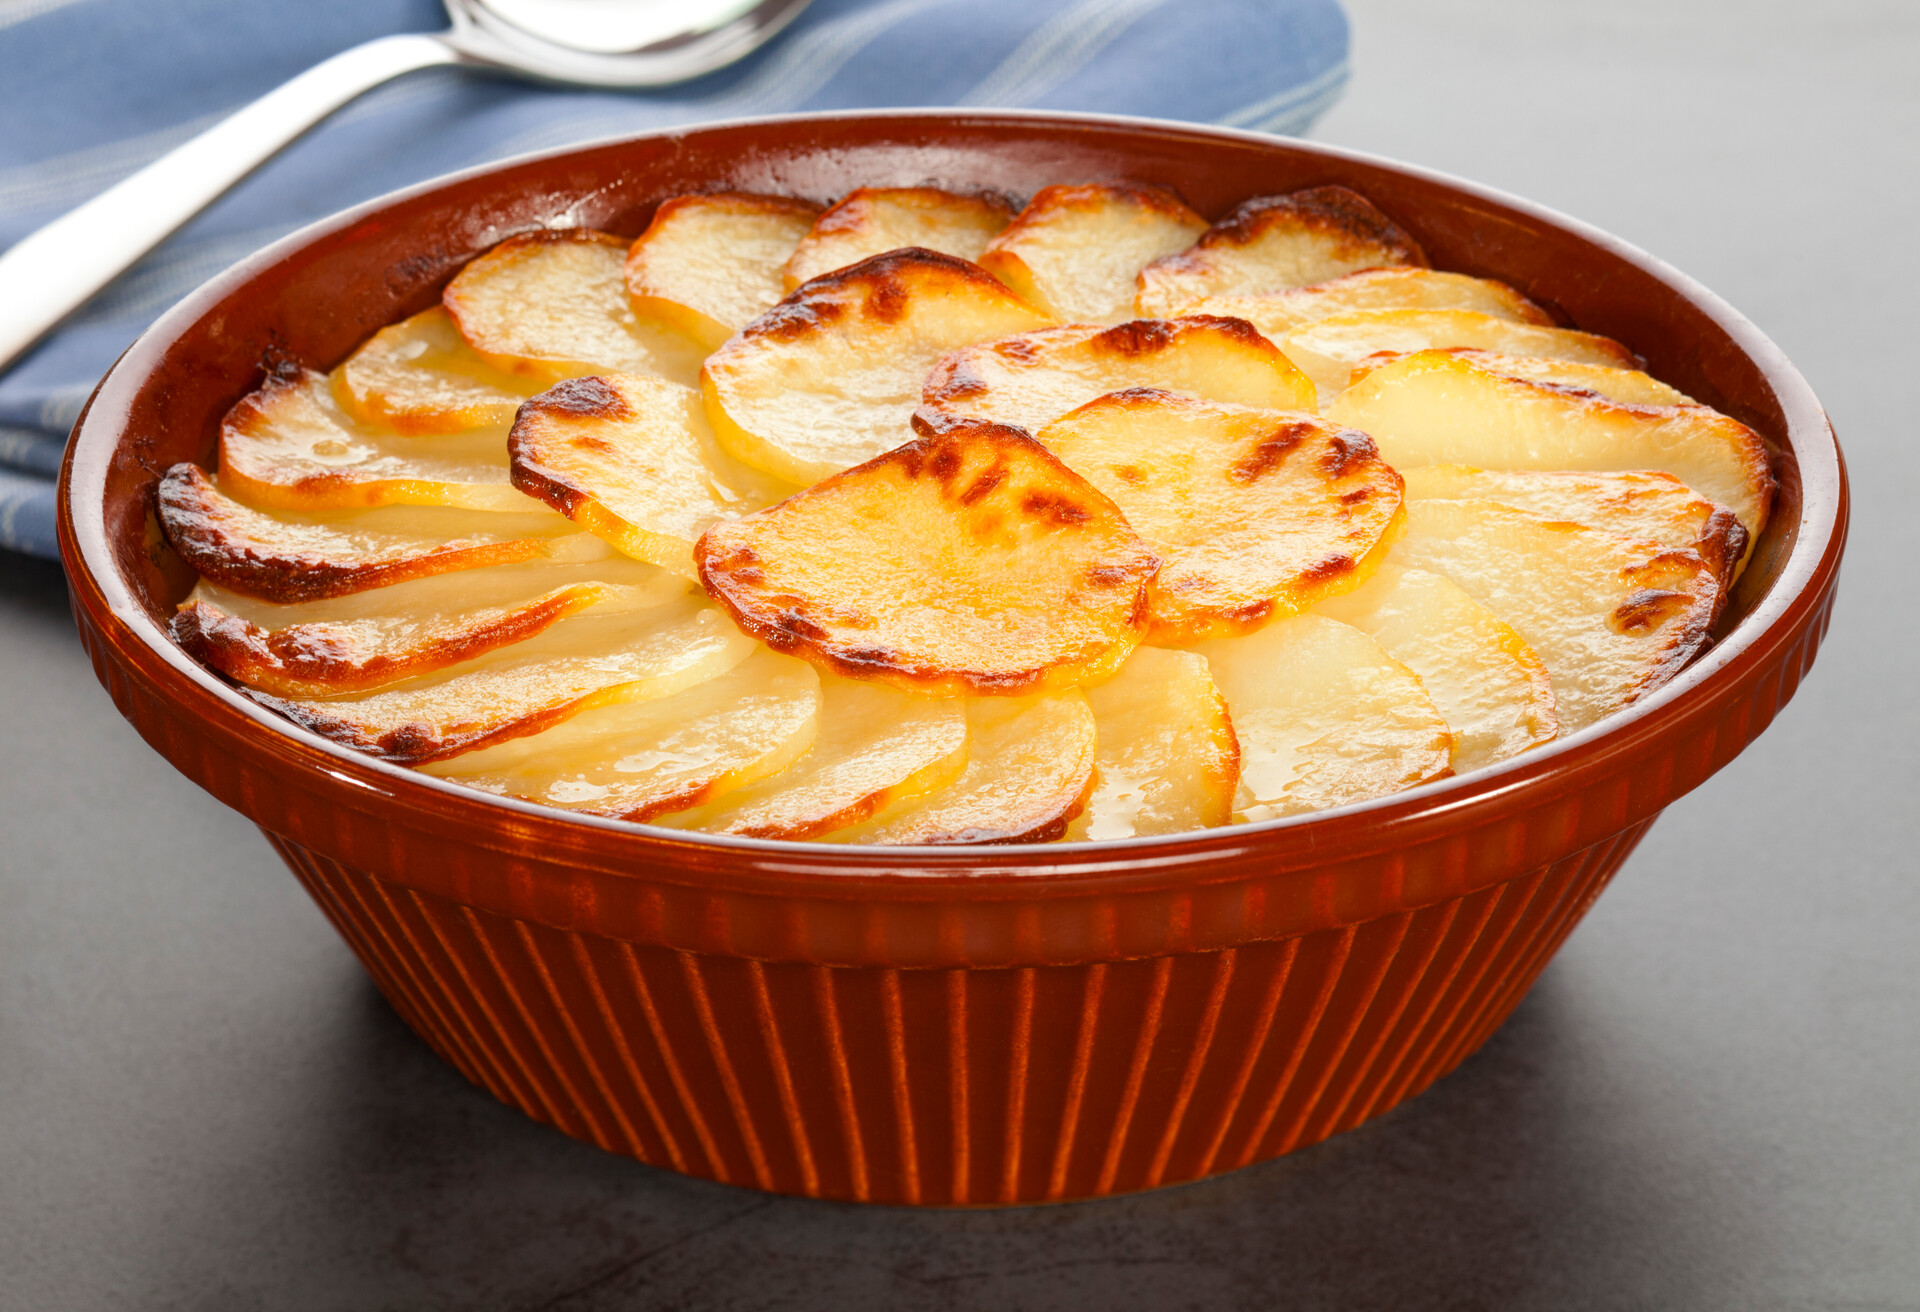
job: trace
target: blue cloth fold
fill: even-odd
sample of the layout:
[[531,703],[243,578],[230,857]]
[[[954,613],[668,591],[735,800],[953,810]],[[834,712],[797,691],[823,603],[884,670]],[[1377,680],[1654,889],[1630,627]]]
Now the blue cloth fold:
[[[970,105],[1135,113],[1298,135],[1336,99],[1345,83],[1348,25],[1337,0],[1070,0],[1050,7],[1027,0],[817,0],[783,36],[740,64],[679,87],[633,94],[567,90],[450,68],[416,73],[360,98],[272,161],[105,290],[0,379],[0,547],[53,557],[53,486],[66,434],[99,376],[153,319],[199,283],[269,242],[334,211],[437,174],[593,138],[750,114],[868,107]],[[297,72],[346,47],[387,33],[444,28],[442,9],[427,0],[0,0],[0,246],[9,245]]]

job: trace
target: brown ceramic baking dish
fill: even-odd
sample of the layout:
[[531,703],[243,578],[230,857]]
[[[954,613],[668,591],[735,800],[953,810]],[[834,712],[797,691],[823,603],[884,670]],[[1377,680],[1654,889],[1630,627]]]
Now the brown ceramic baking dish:
[[[878,1203],[991,1204],[1087,1197],[1181,1182],[1285,1153],[1376,1117],[1454,1068],[1503,1021],[1660,811],[1718,770],[1764,729],[1804,676],[1826,627],[1848,517],[1844,465],[1829,426],[1803,378],[1752,325],[1693,281],[1607,235],[1507,196],[1378,159],[1257,135],[1139,120],[1002,113],[888,113],[779,118],[648,136],[509,162],[372,202],[288,238],[214,280],[170,312],[107,374],[77,428],[63,476],[60,540],[85,648],[123,715],[179,770],[258,823],[408,1023],[470,1079],[534,1118],[648,1164],[761,1189]],[[1364,192],[1415,234],[1439,267],[1502,278],[1578,325],[1628,342],[1662,379],[1750,424],[1770,442],[1780,483],[1778,508],[1722,621],[1716,645],[1678,678],[1621,715],[1492,769],[1309,817],[1114,844],[870,850],[688,835],[485,796],[355,754],[259,709],[172,644],[164,623],[192,581],[155,524],[155,480],[176,460],[210,465],[220,416],[276,365],[333,366],[373,330],[429,306],[462,263],[511,233],[573,223],[636,235],[663,197],[724,188],[830,198],[857,185],[977,185],[1023,194],[1050,182],[1119,179],[1168,185],[1209,216],[1249,196],[1337,182]]]

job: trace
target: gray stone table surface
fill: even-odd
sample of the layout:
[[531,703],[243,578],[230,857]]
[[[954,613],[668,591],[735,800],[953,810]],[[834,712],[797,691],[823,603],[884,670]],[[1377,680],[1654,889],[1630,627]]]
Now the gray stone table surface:
[[399,1023],[254,829],[178,777],[119,720],[77,650],[57,569],[12,557],[0,566],[0,1308],[1173,1308],[1920,1309],[1920,861],[1915,858],[1915,690],[1920,242],[1920,6],[1908,0],[1731,3],[1354,0],[1356,78],[1318,136],[1494,184],[1600,224],[1700,277],[1770,332],[1813,381],[1845,442],[1857,495],[1854,533],[1832,640],[1794,704],[1741,760],[1667,813],[1504,1030],[1435,1089],[1370,1126],[1287,1159],[1155,1195],[1043,1209],[921,1213],[780,1200],[660,1173],[566,1140],[471,1089]]

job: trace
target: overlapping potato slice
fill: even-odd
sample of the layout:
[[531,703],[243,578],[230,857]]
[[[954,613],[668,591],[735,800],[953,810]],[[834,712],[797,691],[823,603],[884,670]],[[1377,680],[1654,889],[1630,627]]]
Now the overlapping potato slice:
[[503,427],[511,423],[518,405],[540,386],[533,379],[492,366],[462,338],[442,306],[437,306],[379,331],[332,373],[335,395],[346,412],[360,423],[387,427],[408,435],[450,433],[478,427]]
[[1012,207],[992,193],[957,193],[930,187],[902,188],[860,188],[846,195],[817,219],[786,261],[783,284],[788,292],[818,276],[894,249],[916,247],[975,261],[1012,218]]
[[1244,202],[1205,232],[1189,250],[1163,257],[1140,271],[1135,309],[1144,317],[1171,317],[1209,296],[1258,294],[1314,285],[1362,269],[1401,266],[1425,267],[1428,262],[1417,241],[1359,194],[1340,186],[1321,186],[1278,196],[1257,197]]
[[286,605],[258,601],[202,581],[175,614],[170,628],[183,647],[227,676],[279,697],[321,696],[367,690],[448,667],[534,636],[570,615],[592,607],[597,615],[640,612],[685,596],[685,585],[659,569],[611,555],[588,564],[524,563],[417,579],[344,597]]
[[1452,734],[1417,677],[1361,630],[1315,613],[1285,619],[1249,636],[1205,642],[1194,649],[1206,657],[1214,681],[1228,702],[1240,748],[1239,820],[1264,820],[1366,800],[1448,775]]
[[1097,737],[1095,783],[1086,808],[1068,825],[1067,839],[1104,840],[1185,831],[1229,822],[1239,775],[1239,748],[1225,702],[1213,682],[1205,659],[1196,653],[1141,646],[1112,679],[1086,690],[1095,719]]
[[1308,379],[1271,343],[1240,320],[1189,317],[1173,320],[1134,320],[1110,328],[1076,325],[1041,330],[958,350],[939,362],[926,378],[922,401],[927,410],[1015,425],[1035,434],[1063,415],[1107,393],[1146,386],[1204,399],[1271,409],[1313,410],[1316,396]]
[[566,380],[523,405],[508,440],[514,485],[634,557],[695,577],[692,546],[710,524],[769,505],[792,490],[730,458],[715,442],[696,390],[662,380],[615,374]]
[[1042,842],[1061,837],[1090,795],[1096,756],[1096,724],[1085,695],[1073,688],[1064,692],[1014,698],[974,698],[965,702],[969,734],[966,768],[959,778],[943,787],[896,803],[871,819],[832,834],[834,841],[895,845]]
[[696,546],[695,556],[706,590],[755,638],[850,677],[878,679],[915,692],[1008,694],[1062,688],[1099,679],[1119,666],[1138,641],[1147,617],[1146,592],[1157,560],[1112,502],[1021,430],[964,419],[941,430],[916,416],[918,438],[751,516],[714,524]]
[[1358,584],[1377,565],[1397,525],[1402,490],[1399,475],[1378,457],[1367,435],[1328,424],[1309,414],[1249,408],[1198,400],[1148,388],[1104,395],[1043,430],[1039,441],[1115,503],[1162,563],[1148,591],[1152,641],[1174,643],[1244,633]]
[[885,685],[824,674],[821,679],[823,700],[818,733],[807,753],[782,770],[724,795],[715,802],[659,818],[671,827],[789,840],[821,838],[863,821],[896,802],[947,785],[959,777],[968,762],[966,700],[908,694]]
[[1393,309],[1361,311],[1323,318],[1297,328],[1278,339],[1279,348],[1313,380],[1321,398],[1330,400],[1346,388],[1355,367],[1367,357],[1382,352],[1409,353],[1438,348],[1469,347],[1516,356],[1563,360],[1629,370],[1639,362],[1632,352],[1611,338],[1568,329],[1521,323],[1476,311],[1453,309]]
[[254,691],[253,697],[315,732],[385,760],[413,764],[454,756],[498,741],[536,733],[595,706],[661,697],[705,681],[737,665],[757,648],[719,612],[696,595],[685,594],[642,615],[585,613],[563,620],[535,636],[442,671],[407,680],[374,692],[334,698],[281,698]]
[[1550,519],[1576,522],[1625,537],[1658,542],[1666,547],[1695,551],[1721,579],[1730,581],[1746,550],[1747,534],[1731,511],[1706,500],[1671,475],[1661,471],[1490,471],[1461,466],[1425,466],[1404,471],[1407,499],[1477,499],[1497,501]]
[[1753,538],[1765,527],[1774,489],[1766,450],[1758,435],[1741,423],[1702,405],[1647,406],[1627,404],[1560,386],[1497,374],[1473,359],[1443,351],[1423,351],[1366,374],[1330,405],[1329,416],[1373,435],[1387,461],[1402,469],[1435,464],[1460,464],[1495,470],[1665,470],[1708,499],[1730,509]]
[[489,364],[548,384],[569,377],[611,370],[666,378],[686,384],[694,382],[704,347],[671,324],[637,314],[628,294],[624,270],[628,243],[610,234],[586,229],[557,229],[524,234],[506,240],[468,264],[446,287],[442,301],[462,336]]
[[1426,500],[1409,503],[1407,533],[1395,549],[1394,562],[1444,574],[1514,629],[1545,663],[1551,677],[1561,734],[1577,732],[1668,680],[1703,647],[1723,593],[1719,580],[1699,556],[1568,522],[1553,521],[1495,502],[1480,500]]
[[973,264],[933,252],[911,249],[886,253],[809,282],[709,356],[700,376],[708,415],[720,444],[747,465],[804,486],[890,449],[908,439],[907,425],[928,370],[950,350],[1047,326],[1046,319]]
[[1417,676],[1451,731],[1450,765],[1456,774],[1494,763],[1555,738],[1558,725],[1550,677],[1541,659],[1512,628],[1445,577],[1425,570],[1404,568],[1389,561],[1356,591],[1322,602],[1316,612],[1359,628]]
[[1133,318],[1135,280],[1142,268],[1165,255],[1188,248],[1206,229],[1205,221],[1168,190],[1139,184],[1092,184],[1043,187],[1013,221],[981,254],[979,264],[1029,302],[1059,321],[1110,325]]
[[[1497,375],[1535,382],[1574,392],[1582,392],[1631,405],[1656,406],[1697,405],[1691,397],[1640,370],[1541,357],[1520,356],[1468,347],[1450,347],[1443,352]],[[1349,384],[1404,357],[1407,353],[1379,352],[1355,364]]]
[[1211,295],[1184,308],[1182,314],[1207,314],[1243,318],[1274,341],[1301,326],[1325,318],[1357,312],[1393,309],[1454,309],[1476,311],[1516,322],[1549,325],[1553,322],[1543,309],[1504,282],[1418,267],[1364,269],[1312,285],[1252,295],[1238,294]]
[[820,206],[794,198],[736,193],[673,197],[659,205],[646,231],[632,245],[625,262],[626,285],[638,314],[670,323],[710,351],[782,298],[787,288],[782,276],[786,263],[821,213]]
[[536,735],[514,739],[424,767],[426,772],[489,792],[519,797],[552,806],[639,821],[702,803],[788,766],[814,741],[820,706],[819,678],[809,665],[762,649],[715,678],[661,697],[592,708]]

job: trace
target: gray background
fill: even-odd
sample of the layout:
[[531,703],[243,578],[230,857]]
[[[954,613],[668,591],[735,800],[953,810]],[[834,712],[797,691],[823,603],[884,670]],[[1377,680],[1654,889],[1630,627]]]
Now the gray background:
[[402,1027],[254,830],[179,778],[119,720],[77,650],[57,569],[0,552],[0,818],[0,1307],[545,1308],[1088,1307],[1920,1309],[1920,865],[1914,851],[1915,709],[1916,288],[1920,288],[1920,6],[1906,0],[1838,4],[1353,0],[1357,75],[1317,136],[1498,185],[1597,223],[1689,270],[1754,318],[1807,373],[1844,439],[1858,499],[1833,638],[1797,699],[1743,758],[1664,817],[1510,1023],[1467,1065],[1414,1103],[1336,1141],[1201,1185],[1095,1204],[977,1213],[866,1209],[783,1200],[682,1179],[601,1154],[523,1119],[466,1085]]

